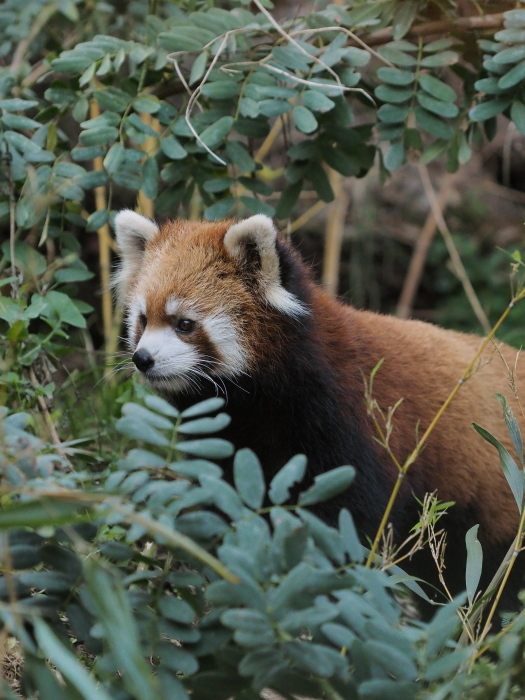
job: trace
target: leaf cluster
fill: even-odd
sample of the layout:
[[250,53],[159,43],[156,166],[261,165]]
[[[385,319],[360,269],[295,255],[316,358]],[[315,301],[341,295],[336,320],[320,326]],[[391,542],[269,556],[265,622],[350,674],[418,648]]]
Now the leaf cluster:
[[335,698],[417,697],[422,686],[451,675],[469,652],[455,648],[452,639],[458,625],[456,601],[441,609],[430,624],[404,622],[401,607],[394,597],[399,576],[364,567],[364,553],[348,510],[341,511],[338,527],[329,527],[308,509],[346,489],[354,478],[351,467],[341,467],[321,476],[300,493],[297,504],[290,503],[290,488],[304,479],[307,467],[304,456],[294,457],[267,485],[258,458],[246,448],[235,453],[231,484],[213,460],[233,452],[232,446],[212,433],[227,423],[220,399],[203,402],[180,414],[158,396],[147,396],[144,404],[126,403],[116,428],[125,436],[143,426],[126,455],[95,476],[49,468],[54,455],[38,456],[46,446],[27,431],[27,418],[20,414],[3,417],[2,460],[8,476],[0,522],[3,577],[0,583],[0,617],[5,633],[18,639],[24,654],[22,686],[27,697],[54,698],[256,698],[264,688],[272,688],[286,698],[299,693],[314,697],[325,691]]

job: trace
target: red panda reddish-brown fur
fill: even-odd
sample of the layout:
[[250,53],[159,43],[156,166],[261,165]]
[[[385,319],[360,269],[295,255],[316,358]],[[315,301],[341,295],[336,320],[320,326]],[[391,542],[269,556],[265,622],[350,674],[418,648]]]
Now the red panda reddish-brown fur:
[[[349,506],[362,538],[373,537],[398,474],[388,453],[378,444],[371,418],[367,415],[363,380],[383,358],[383,363],[374,381],[374,397],[384,410],[403,399],[395,413],[390,446],[401,464],[408,456],[479,347],[480,339],[417,321],[409,321],[358,310],[332,299],[312,280],[309,271],[287,244],[276,237],[270,220],[260,215],[244,221],[199,222],[171,221],[160,227],[132,212],[121,212],[116,219],[117,240],[122,253],[122,268],[116,279],[121,301],[128,309],[128,330],[135,361],[152,385],[180,408],[226,388],[231,425],[222,434],[238,448],[250,447],[257,453],[269,478],[295,453],[305,453],[309,460],[308,478],[342,464],[352,464],[358,473],[348,492],[318,509],[325,521],[336,522],[339,508]],[[465,588],[465,532],[476,523],[484,550],[483,584],[488,583],[512,541],[518,526],[518,510],[498,462],[497,452],[472,429],[472,422],[479,423],[511,449],[496,392],[503,393],[516,411],[502,359],[490,348],[433,431],[424,449],[404,480],[392,517],[396,538],[401,541],[418,519],[418,503],[427,491],[437,491],[440,500],[457,502],[440,522],[447,530],[446,579],[453,593]],[[424,552],[405,562],[407,571],[437,584],[436,567]],[[520,562],[504,606],[514,606],[524,568]],[[514,366],[517,350],[503,345],[498,348],[510,366]],[[182,331],[181,320],[193,323],[190,332]],[[164,374],[157,376],[151,362],[158,363]]]

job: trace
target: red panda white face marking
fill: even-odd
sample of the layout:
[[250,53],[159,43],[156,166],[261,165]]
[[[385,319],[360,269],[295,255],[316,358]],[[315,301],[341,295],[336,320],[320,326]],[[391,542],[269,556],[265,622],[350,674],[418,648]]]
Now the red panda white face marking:
[[308,313],[304,305],[282,285],[275,229],[269,217],[258,215],[232,225],[183,222],[171,222],[159,230],[153,222],[131,211],[118,213],[115,222],[117,240],[122,256],[122,264],[115,281],[120,299],[125,303],[129,343],[136,365],[146,380],[158,390],[179,391],[198,388],[206,379],[217,385],[224,378],[232,379],[250,373],[254,358],[253,342],[249,345],[246,339],[257,327],[264,343],[266,311],[270,308],[293,319]]

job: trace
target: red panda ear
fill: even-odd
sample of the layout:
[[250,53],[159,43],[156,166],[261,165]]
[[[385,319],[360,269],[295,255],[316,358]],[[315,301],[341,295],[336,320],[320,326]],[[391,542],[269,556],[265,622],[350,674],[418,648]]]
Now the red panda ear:
[[130,277],[136,272],[141,263],[146,243],[157,235],[159,229],[155,222],[130,210],[121,210],[115,218],[115,227],[117,244],[121,257],[121,266],[113,283],[118,289],[119,296],[125,294]]
[[224,245],[228,253],[242,264],[253,266],[254,254],[257,259],[257,269],[256,273],[260,288],[268,304],[281,312],[294,317],[307,313],[303,304],[290,292],[282,286],[279,259],[277,248],[277,234],[272,221],[268,216],[258,214],[233,225],[226,231],[224,238]]

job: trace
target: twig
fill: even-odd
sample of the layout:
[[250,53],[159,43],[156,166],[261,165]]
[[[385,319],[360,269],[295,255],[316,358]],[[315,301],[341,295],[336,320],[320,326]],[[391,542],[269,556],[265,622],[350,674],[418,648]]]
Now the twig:
[[[498,13],[487,15],[434,21],[413,26],[408,31],[406,36],[422,36],[436,34],[449,34],[454,31],[463,30],[465,31],[498,28],[503,26],[504,17],[504,13]],[[375,45],[387,43],[392,40],[392,27],[388,27],[372,34],[367,37],[367,41],[369,45]]]
[[16,74],[20,68],[24,59],[26,52],[33,41],[49,20],[55,13],[58,9],[58,3],[52,2],[44,5],[32,24],[28,34],[19,43],[14,53],[12,61],[9,70],[11,74]]
[[266,156],[270,150],[279,134],[280,134],[287,119],[287,115],[286,113],[274,122],[270,131],[262,144],[255,154],[254,160],[261,162]]
[[230,32],[226,32],[223,37],[221,44],[216,54],[210,64],[201,82],[191,96],[188,102],[185,113],[185,120],[192,133],[200,145],[216,160],[222,165],[226,166],[228,164],[224,160],[215,154],[204,142],[200,137],[191,123],[191,113],[193,106],[197,100],[203,87],[220,56],[225,45],[230,35]]
[[319,212],[323,209],[329,205],[326,202],[319,200],[306,211],[295,220],[289,224],[286,230],[288,235],[294,232],[303,226],[315,216]]
[[331,26],[325,27],[298,30],[290,33],[290,36],[294,36],[305,33],[312,34],[331,31],[340,31],[344,33],[365,50],[377,59],[389,66],[395,68],[396,66],[370,47],[367,43],[353,32],[342,26]]
[[439,230],[443,237],[454,268],[455,273],[462,284],[466,295],[471,305],[473,310],[485,333],[489,333],[491,326],[489,321],[479,301],[468,276],[452,238],[450,231],[445,221],[429,176],[427,166],[418,164],[419,172],[425,191],[428,200]]
[[[437,229],[437,223],[432,208],[428,215],[415,244],[410,263],[403,285],[397,308],[396,314],[400,318],[409,318],[420,282],[430,246]],[[449,175],[446,178],[439,195],[437,202],[441,211],[445,208],[450,194],[454,177]]]
[[268,10],[263,6],[259,0],[252,0],[260,11],[269,21],[283,38],[287,39],[292,44],[304,55],[309,59],[312,59],[325,70],[330,73],[338,85],[342,86],[341,80],[336,72],[319,58],[311,54],[288,34],[272,16]]

